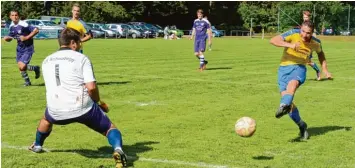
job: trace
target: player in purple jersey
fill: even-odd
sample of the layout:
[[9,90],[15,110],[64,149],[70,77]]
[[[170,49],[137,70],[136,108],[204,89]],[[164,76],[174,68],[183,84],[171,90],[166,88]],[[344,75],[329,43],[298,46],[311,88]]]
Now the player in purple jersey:
[[4,40],[8,42],[12,41],[12,39],[16,39],[17,41],[17,50],[16,48],[17,53],[16,60],[18,64],[19,69],[23,78],[25,82],[24,86],[30,86],[31,84],[29,77],[26,71],[28,70],[30,71],[34,71],[35,73],[35,77],[37,80],[40,76],[40,67],[38,66],[29,65],[30,62],[34,51],[33,37],[39,32],[37,28],[29,25],[25,22],[20,20],[19,17],[19,12],[14,10],[10,12],[10,18],[12,21],[10,28],[9,35],[4,37]]
[[209,22],[205,19],[203,19],[203,10],[199,9],[197,12],[197,16],[198,18],[194,20],[193,26],[193,30],[192,35],[190,38],[191,41],[195,36],[194,47],[195,56],[199,59],[200,62],[200,65],[199,70],[202,71],[206,69],[206,65],[208,64],[208,61],[204,59],[204,54],[206,46],[206,39],[207,41],[206,31],[208,31],[209,40],[209,44],[211,44],[211,28]]

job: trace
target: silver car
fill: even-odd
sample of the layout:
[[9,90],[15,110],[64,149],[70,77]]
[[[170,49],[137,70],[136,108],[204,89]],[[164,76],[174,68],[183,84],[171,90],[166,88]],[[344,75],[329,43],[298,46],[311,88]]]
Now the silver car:
[[31,25],[38,28],[40,30],[63,30],[63,27],[59,26],[52,21],[46,20],[29,19],[23,21],[27,22],[30,26]]

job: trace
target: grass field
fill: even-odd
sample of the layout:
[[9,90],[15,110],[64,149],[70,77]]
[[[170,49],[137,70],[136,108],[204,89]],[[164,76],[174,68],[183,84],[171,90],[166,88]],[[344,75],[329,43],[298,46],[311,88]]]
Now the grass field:
[[[146,40],[93,40],[85,44],[84,51],[92,60],[102,99],[110,105],[111,110],[108,115],[123,133],[124,149],[129,156],[131,166],[145,168],[177,167],[181,168],[194,167],[208,167],[217,168],[228,167],[251,168],[257,167],[268,168],[276,168],[355,167],[355,106],[354,67],[355,63],[354,38],[342,37],[340,38],[328,38],[323,41],[323,46],[328,62],[329,69],[335,79],[331,81],[315,81],[315,72],[309,66],[306,83],[298,90],[295,99],[302,117],[308,124],[311,137],[307,142],[294,141],[298,133],[298,128],[287,115],[279,120],[274,117],[280,98],[277,85],[277,70],[283,48],[272,47],[267,40],[243,38],[224,38],[214,40],[213,51],[206,52],[205,56],[209,62],[208,69],[201,73],[197,71],[199,62],[193,55],[192,41],[187,40],[167,41],[158,39]],[[16,42],[2,44],[1,66],[2,124],[1,132],[2,140],[1,166],[5,168],[42,167],[78,167],[103,168],[114,167],[114,162],[111,156],[111,149],[105,137],[98,134],[82,125],[55,126],[53,132],[43,146],[51,152],[35,154],[25,150],[34,140],[37,125],[44,112],[45,104],[45,90],[42,78],[35,80],[34,74],[30,73],[33,86],[25,88],[15,63],[15,52]],[[234,124],[241,116],[249,116],[257,120],[257,130],[253,137],[243,138],[234,134]],[[58,46],[56,39],[46,41],[35,41],[36,52],[31,63],[40,65],[46,56],[57,50]]]

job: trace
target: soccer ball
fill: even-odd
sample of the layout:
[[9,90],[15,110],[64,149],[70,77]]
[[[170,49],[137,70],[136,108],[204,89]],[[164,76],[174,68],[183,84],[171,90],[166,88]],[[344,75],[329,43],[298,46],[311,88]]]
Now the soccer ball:
[[235,125],[235,131],[239,136],[244,137],[249,137],[253,135],[256,130],[256,124],[255,120],[249,117],[243,117],[238,120],[237,121]]

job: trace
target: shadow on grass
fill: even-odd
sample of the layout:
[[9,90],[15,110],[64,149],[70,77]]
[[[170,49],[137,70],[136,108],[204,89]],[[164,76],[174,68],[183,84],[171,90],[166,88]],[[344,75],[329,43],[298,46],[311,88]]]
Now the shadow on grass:
[[255,159],[253,160],[271,160],[275,158],[272,156],[255,156],[251,158]]
[[215,68],[208,68],[205,70],[211,70],[209,71],[214,70],[228,70],[233,68],[229,67],[217,67]]
[[16,59],[16,57],[1,57],[1,59]]
[[[322,127],[311,127],[307,129],[308,132],[310,137],[314,136],[318,136],[323,135],[329,132],[334,131],[342,130],[349,131],[353,128],[352,127],[342,126],[324,126]],[[307,141],[303,140],[299,137],[296,138],[292,139],[291,138],[290,142],[305,142]]]
[[[130,81],[123,81],[121,82],[97,82],[97,85],[117,85],[124,84],[133,83]],[[30,86],[45,86],[45,84],[43,83],[39,83],[41,84],[33,84]]]
[[130,81],[123,81],[121,82],[97,82],[97,85],[117,85],[124,84],[133,83]]
[[326,78],[322,78],[318,81],[315,77],[314,79],[307,79],[307,81],[321,82],[328,81],[332,81],[335,79],[333,78],[330,79]]
[[[138,142],[132,145],[123,145],[123,149],[125,153],[127,156],[127,166],[134,167],[134,162],[138,160],[139,160],[138,152],[139,153],[143,153],[149,151],[153,149],[154,148],[148,145],[158,144],[159,142],[150,141],[146,141],[144,142]],[[90,158],[112,158],[113,149],[109,146],[105,146],[98,148],[98,150],[84,149],[77,149],[57,150],[51,150],[51,152],[55,152],[74,153],[79,154],[85,157]],[[103,166],[98,166],[101,167]]]

